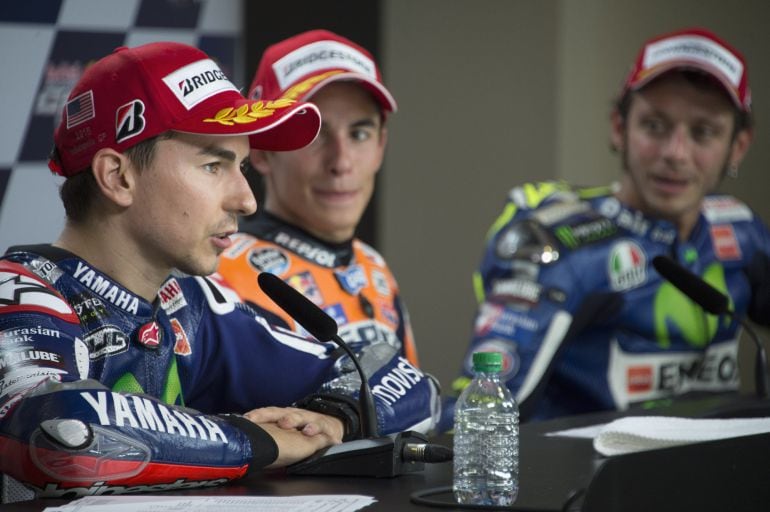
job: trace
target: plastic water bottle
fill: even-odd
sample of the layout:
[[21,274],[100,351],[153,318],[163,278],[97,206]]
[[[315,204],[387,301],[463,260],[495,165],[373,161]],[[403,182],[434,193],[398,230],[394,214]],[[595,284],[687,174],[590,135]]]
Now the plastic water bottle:
[[502,366],[502,355],[497,352],[478,352],[473,354],[474,378],[460,396],[455,406],[454,429],[454,456],[453,493],[457,502],[463,504],[507,506],[514,502],[518,494],[519,420],[518,406],[507,387],[501,382],[499,376]]

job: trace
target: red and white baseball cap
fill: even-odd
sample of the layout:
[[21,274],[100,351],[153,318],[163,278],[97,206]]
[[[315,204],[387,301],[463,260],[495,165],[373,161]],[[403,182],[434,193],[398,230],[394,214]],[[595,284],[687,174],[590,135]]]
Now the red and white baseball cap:
[[742,54],[733,47],[710,31],[702,28],[690,28],[670,33],[648,40],[640,50],[632,70],[625,82],[621,96],[630,90],[637,90],[667,71],[693,69],[706,73],[720,82],[728,93],[738,108],[746,112],[750,111],[751,95],[748,83],[746,62]]
[[299,149],[312,142],[320,128],[320,113],[315,105],[288,100],[272,101],[257,101],[245,99],[210,57],[195,47],[173,42],[157,42],[131,48],[121,47],[88,67],[73,89],[63,110],[61,122],[54,134],[55,151],[49,163],[51,170],[68,178],[88,168],[95,153],[102,148],[112,148],[121,152],[143,141],[169,130],[206,135],[249,135],[251,147],[275,151]]
[[396,112],[397,106],[395,99],[383,84],[381,72],[371,53],[359,45],[330,31],[318,29],[305,32],[289,38],[268,47],[263,54],[253,81],[249,90],[249,97],[253,99],[288,99],[300,101],[306,101],[321,88],[332,82],[343,80],[358,81],[371,92],[385,112]]

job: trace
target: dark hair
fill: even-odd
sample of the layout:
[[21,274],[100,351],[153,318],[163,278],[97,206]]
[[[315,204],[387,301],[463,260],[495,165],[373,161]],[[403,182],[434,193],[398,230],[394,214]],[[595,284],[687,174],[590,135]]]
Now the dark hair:
[[[91,166],[83,171],[66,179],[60,188],[60,197],[62,201],[67,219],[74,222],[83,222],[87,217],[98,195],[99,190]],[[157,141],[171,139],[175,136],[173,131],[166,131],[159,135],[145,140],[127,149],[124,153],[134,166],[141,171],[148,167],[152,162]]]
[[[733,138],[742,130],[750,129],[753,124],[753,118],[750,112],[747,112],[737,107],[729,96],[720,82],[710,75],[696,70],[678,70],[667,73],[665,76],[669,76],[673,73],[678,73],[689,83],[697,89],[704,91],[713,90],[718,91],[730,100],[730,104],[733,106],[734,122]],[[615,103],[615,107],[625,123],[628,115],[634,93],[633,91],[626,91]]]

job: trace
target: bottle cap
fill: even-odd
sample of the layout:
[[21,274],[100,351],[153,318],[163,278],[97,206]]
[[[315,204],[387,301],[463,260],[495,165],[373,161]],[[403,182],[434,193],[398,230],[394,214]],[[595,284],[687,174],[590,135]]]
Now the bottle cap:
[[502,368],[502,354],[498,352],[475,352],[473,355],[473,362],[474,370],[478,372],[490,373],[493,372],[499,372]]

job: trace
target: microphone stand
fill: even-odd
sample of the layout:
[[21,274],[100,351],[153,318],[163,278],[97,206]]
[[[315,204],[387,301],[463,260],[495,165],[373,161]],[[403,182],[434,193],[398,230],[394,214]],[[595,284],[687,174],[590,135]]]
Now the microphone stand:
[[425,435],[412,431],[407,431],[379,437],[378,432],[374,399],[365,373],[357,356],[348,345],[337,333],[338,327],[334,319],[285,282],[273,274],[263,272],[258,275],[258,283],[263,292],[315,337],[320,341],[331,341],[343,349],[353,362],[361,381],[359,402],[362,439],[354,440],[325,448],[304,460],[286,467],[288,474],[315,475],[389,477],[424,470],[424,462],[444,462],[452,459],[452,450],[443,446],[429,444]]
[[378,436],[377,417],[372,393],[368,381],[365,377],[365,374],[358,358],[348,345],[339,335],[335,334],[329,339],[343,349],[352,361],[360,377],[361,383],[359,394],[359,407],[362,409],[361,414],[361,431],[364,438],[372,438]]

